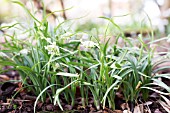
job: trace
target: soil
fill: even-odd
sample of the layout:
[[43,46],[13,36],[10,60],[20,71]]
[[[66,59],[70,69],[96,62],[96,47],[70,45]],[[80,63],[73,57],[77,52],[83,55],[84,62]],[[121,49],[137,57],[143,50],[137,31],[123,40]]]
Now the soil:
[[[12,71],[5,73],[2,75],[0,75],[0,83],[1,81],[0,90],[0,113],[33,113],[34,103],[36,99],[36,97],[31,91],[30,93],[27,89],[21,90],[22,85],[21,82],[16,82],[18,83],[8,81],[11,80],[20,80],[19,74],[15,71]],[[75,106],[68,105],[64,100],[61,94],[60,100],[61,98],[61,105],[62,105],[64,110],[66,110],[62,113],[128,113],[131,111],[135,113],[166,113],[166,112],[163,107],[162,107],[158,101],[160,97],[157,93],[153,92],[151,92],[148,100],[144,102],[143,100],[138,99],[138,105],[132,106],[132,104],[131,103],[127,103],[123,100],[123,96],[121,93],[117,93],[115,101],[116,105],[116,110],[113,110],[109,109],[106,105],[106,108],[97,111],[93,103],[94,102],[92,96],[89,97],[89,105],[85,107],[82,106],[81,101],[81,97],[77,97],[75,101]],[[51,103],[49,98],[47,98],[45,103],[43,103],[39,101],[36,107],[36,111],[39,113],[61,113],[60,109],[58,105],[54,106],[53,103]],[[168,83],[169,87],[170,86],[169,82],[167,80],[163,80]],[[14,94],[16,96],[13,98]],[[5,82],[6,81],[7,81],[9,82]],[[15,93],[18,92],[17,94]]]

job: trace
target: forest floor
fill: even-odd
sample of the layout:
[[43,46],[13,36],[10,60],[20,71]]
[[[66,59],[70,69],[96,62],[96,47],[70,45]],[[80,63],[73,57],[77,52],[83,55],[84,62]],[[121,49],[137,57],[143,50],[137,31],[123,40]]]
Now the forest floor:
[[[81,99],[80,95],[76,95],[77,97],[75,101],[75,105],[74,107],[66,103],[66,101],[62,98],[62,94],[60,98],[61,100],[61,104],[66,112],[62,112],[64,113],[131,113],[129,112],[138,113],[166,113],[166,112],[159,102],[160,97],[159,94],[155,93],[156,92],[151,92],[148,100],[145,102],[139,99],[138,100],[137,104],[135,106],[131,103],[127,103],[123,100],[123,96],[121,93],[117,93],[116,96],[115,100],[116,106],[116,110],[112,110],[107,107],[103,108],[105,109],[98,110],[94,107],[92,95],[89,94],[89,102],[87,106],[85,107],[82,106]],[[0,83],[1,81],[0,90],[0,113],[33,113],[34,105],[35,99],[36,101],[36,96],[33,95],[33,92],[29,92],[27,89],[21,90],[22,86],[21,82],[16,83],[14,82],[5,82],[7,81],[20,80],[20,78],[19,74],[15,71],[12,71],[5,73],[2,75],[0,75]],[[40,113],[61,113],[60,109],[58,105],[54,106],[53,103],[51,103],[49,98],[47,98],[45,103],[43,103],[39,101],[37,105],[36,106],[36,111]],[[162,80],[170,86],[170,82],[169,81],[165,79],[166,80]],[[8,68],[10,67],[5,67]]]

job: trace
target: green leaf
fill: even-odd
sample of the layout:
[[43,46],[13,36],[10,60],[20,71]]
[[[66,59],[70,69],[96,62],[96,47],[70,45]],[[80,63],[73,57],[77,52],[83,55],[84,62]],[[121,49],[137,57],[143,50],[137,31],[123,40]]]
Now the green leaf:
[[116,26],[116,28],[121,31],[122,31],[120,27],[113,21],[113,19],[106,17],[100,16],[102,17],[98,17],[101,18],[105,19],[109,21],[115,26]]
[[116,88],[116,84],[117,86],[120,81],[117,80],[117,81],[110,86],[107,90],[102,100],[103,106],[103,110],[105,107],[106,99],[108,95],[108,94],[112,89],[113,91],[115,86]]
[[8,29],[12,28],[17,25],[21,23],[15,23],[15,24],[7,26],[1,26],[0,29],[1,30],[5,28]]
[[118,62],[114,62],[110,67],[116,69],[121,69],[122,67]]
[[31,13],[25,6],[25,5],[18,1],[13,1],[13,3],[15,3],[19,5],[26,10],[26,11],[33,19],[39,23],[41,23],[39,20],[34,17]]
[[160,95],[165,101],[168,105],[170,108],[170,100],[164,96],[162,95]]
[[165,83],[160,80],[156,79],[151,79],[155,82],[151,84],[153,84],[157,85],[165,89],[170,93],[170,87],[165,84]]
[[62,111],[63,111],[63,109],[60,102],[59,98],[59,94],[67,88],[74,83],[78,81],[79,80],[75,80],[73,81],[64,87],[59,89],[57,89],[56,94],[54,96],[54,105],[56,105],[56,103],[57,103]]
[[16,64],[11,61],[0,61],[0,64],[4,66],[17,66],[17,64]]
[[170,93],[166,93],[158,90],[151,87],[144,87],[144,86],[140,88],[144,89],[148,89],[158,93],[164,95],[170,95]]
[[55,85],[58,85],[56,84],[52,84],[46,87],[46,88],[41,91],[41,92],[37,97],[34,103],[34,113],[36,113],[36,106],[39,99],[44,92],[51,87]]

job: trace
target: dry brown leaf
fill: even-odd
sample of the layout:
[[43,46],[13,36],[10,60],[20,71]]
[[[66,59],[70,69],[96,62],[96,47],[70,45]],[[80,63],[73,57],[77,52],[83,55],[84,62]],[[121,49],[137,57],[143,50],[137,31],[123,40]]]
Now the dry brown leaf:
[[112,112],[117,113],[123,113],[123,111],[121,110],[115,110]]
[[148,105],[147,106],[152,104],[153,102],[152,101],[148,101],[144,103],[144,105]]
[[132,112],[128,110],[124,110],[123,113],[132,113]]
[[130,110],[128,103],[124,103],[120,105],[123,110],[127,109],[127,110],[131,111]]
[[2,79],[6,81],[10,80],[10,78],[6,75],[0,75],[0,79]]
[[163,113],[158,109],[157,109],[153,112],[156,113]]
[[140,105],[135,106],[134,111],[134,113],[144,113],[144,109],[143,104],[138,104]]
[[106,111],[102,112],[105,113],[109,113]]

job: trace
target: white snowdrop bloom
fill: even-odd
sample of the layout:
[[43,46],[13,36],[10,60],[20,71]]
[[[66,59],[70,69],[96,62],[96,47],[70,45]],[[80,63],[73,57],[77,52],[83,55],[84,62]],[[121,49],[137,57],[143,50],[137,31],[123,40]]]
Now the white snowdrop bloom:
[[51,55],[57,54],[55,55],[60,55],[59,47],[55,44],[57,43],[54,43],[54,42],[50,45],[45,46],[45,48],[48,52],[48,54],[53,54]]
[[98,46],[98,44],[92,41],[85,41],[83,42],[84,41],[81,42],[83,47],[87,48],[91,48],[97,46]]
[[29,51],[28,49],[23,49],[18,53],[20,54],[27,55]]
[[44,26],[40,26],[40,29],[43,30],[47,27]]
[[57,70],[60,66],[59,63],[54,63],[52,64],[53,70]]
[[59,63],[55,63],[55,67],[58,68],[60,67]]
[[52,43],[51,40],[51,38],[45,38],[45,39],[48,43]]
[[142,34],[139,34],[138,37],[141,38],[142,38]]

